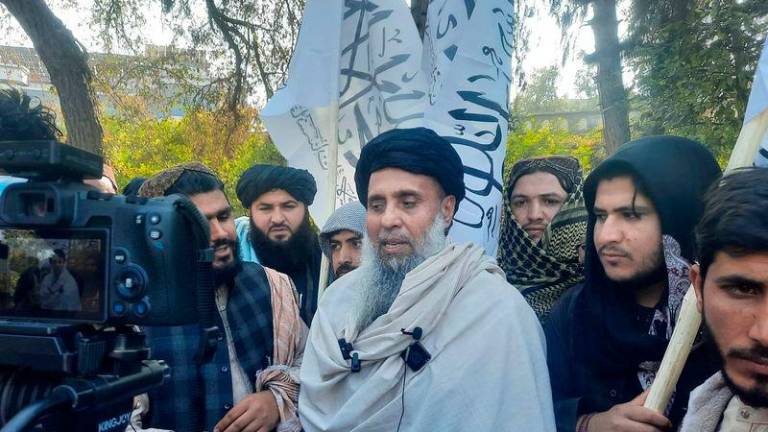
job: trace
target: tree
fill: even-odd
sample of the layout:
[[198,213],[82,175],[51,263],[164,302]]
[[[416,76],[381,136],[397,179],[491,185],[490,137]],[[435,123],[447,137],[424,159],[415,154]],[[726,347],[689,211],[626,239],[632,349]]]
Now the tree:
[[590,23],[595,37],[595,51],[590,57],[597,65],[597,83],[604,128],[603,135],[606,148],[609,154],[615,152],[620,145],[630,140],[630,135],[627,94],[622,79],[622,68],[618,34],[618,22],[616,14],[616,0],[592,0],[593,17]]
[[[187,45],[208,53],[210,64],[217,65],[209,82],[202,86],[208,97],[200,99],[215,100],[222,95],[224,104],[233,114],[252,97],[262,92],[269,99],[276,87],[284,81],[300,24],[299,19],[305,0],[256,0],[252,1],[204,0],[162,0],[162,8],[165,18],[176,36],[174,45]],[[130,48],[146,45],[141,29],[157,0],[93,0],[93,21],[100,30],[101,37],[107,46],[118,45]],[[199,10],[206,10],[205,17],[200,17]]]
[[411,0],[411,12],[418,31],[420,36],[423,37],[425,30],[427,18],[427,13],[429,2],[428,0]]
[[540,112],[558,110],[559,108],[556,83],[559,76],[559,72],[558,68],[554,66],[535,70],[527,81],[519,95],[515,98],[514,105],[514,110],[528,114],[538,113]]
[[[105,135],[105,153],[112,163],[116,173],[118,183],[124,186],[131,178],[151,176],[159,171],[190,160],[200,161],[214,170],[225,184],[227,194],[240,215],[244,212],[235,198],[235,187],[241,173],[255,163],[266,163],[284,165],[285,161],[271,142],[264,130],[249,125],[257,124],[257,114],[255,108],[242,109],[237,117],[224,115],[220,112],[198,110],[189,112],[182,119],[166,118],[160,120],[146,111],[143,116],[132,110],[131,116],[109,115],[104,117]],[[221,137],[227,134],[232,136],[230,147],[223,147]],[[136,101],[134,107],[141,106],[140,101]]]
[[635,0],[631,9],[628,59],[636,74],[637,106],[641,113],[639,128],[644,134],[676,134],[698,139],[710,147],[721,162],[726,162],[740,130],[757,61],[768,30],[768,2],[757,0],[734,1],[726,0],[669,0],[650,2]]
[[19,23],[32,41],[37,52],[43,62],[58,93],[65,123],[68,140],[72,145],[100,155],[102,151],[102,129],[99,123],[97,106],[91,86],[92,75],[88,65],[88,54],[72,34],[52,12],[43,0],[0,0],[0,4],[3,4]]
[[587,173],[605,157],[604,149],[601,144],[601,129],[595,129],[583,134],[571,134],[567,129],[549,124],[534,123],[530,124],[520,125],[511,130],[507,142],[506,156],[504,165],[505,169],[504,178],[507,178],[508,172],[517,160],[540,156],[559,155],[570,155],[578,159],[585,174]]
[[[603,141],[609,154],[614,152],[619,146],[630,140],[630,135],[627,94],[622,81],[622,72],[621,51],[618,34],[618,22],[616,12],[616,0],[550,0],[550,11],[557,19],[563,31],[563,41],[572,40],[571,33],[574,26],[584,22],[590,5],[593,15],[592,19],[588,22],[593,31],[595,42],[595,52],[585,56],[585,62],[597,65],[596,79],[603,119]],[[566,48],[566,57],[570,50]]]

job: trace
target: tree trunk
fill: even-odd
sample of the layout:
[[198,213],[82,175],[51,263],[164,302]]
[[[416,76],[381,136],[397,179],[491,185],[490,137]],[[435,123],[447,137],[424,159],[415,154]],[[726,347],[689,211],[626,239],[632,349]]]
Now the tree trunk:
[[423,40],[427,17],[427,12],[429,0],[411,0],[411,12],[420,36]]
[[594,0],[592,4],[594,15],[591,24],[594,35],[596,51],[594,56],[597,61],[597,78],[598,90],[603,121],[603,139],[608,155],[614,153],[620,145],[630,140],[627,94],[622,82],[622,69],[618,33],[618,24],[616,12],[616,0]]
[[101,155],[103,132],[98,120],[96,103],[91,84],[92,76],[87,62],[88,55],[72,34],[47,6],[44,0],[0,0],[20,24],[33,43],[36,51],[45,65],[53,84],[58,92],[69,143],[76,147]]

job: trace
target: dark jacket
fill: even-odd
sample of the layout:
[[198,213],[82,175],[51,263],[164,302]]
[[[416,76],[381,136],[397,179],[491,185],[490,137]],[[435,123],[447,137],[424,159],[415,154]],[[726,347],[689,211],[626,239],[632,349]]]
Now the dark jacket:
[[[211,430],[234,405],[229,353],[223,323],[218,311],[213,312],[220,331],[216,350],[210,362],[200,365],[195,359],[199,347],[200,324],[180,326],[146,328],[147,342],[152,351],[152,358],[165,361],[171,368],[171,379],[149,393],[150,410],[143,426],[180,431]],[[270,358],[273,353],[273,322],[270,285],[263,267],[259,264],[244,262],[233,281],[227,303],[227,315],[238,362],[248,377],[253,380],[259,370],[270,366]]]
[[[578,416],[586,414],[606,411],[615,405],[628,402],[640,394],[642,390],[636,373],[629,369],[624,373],[614,373],[598,367],[592,367],[578,355],[574,345],[579,343],[581,335],[574,331],[573,316],[580,316],[579,301],[583,293],[584,285],[580,284],[568,290],[553,309],[549,318],[544,327],[547,343],[547,356],[553,395],[555,416],[558,432],[574,432]],[[698,343],[692,351],[677,386],[669,418],[676,427],[680,424],[685,412],[690,391],[699,385],[719,369],[719,358],[715,348],[710,343]]]

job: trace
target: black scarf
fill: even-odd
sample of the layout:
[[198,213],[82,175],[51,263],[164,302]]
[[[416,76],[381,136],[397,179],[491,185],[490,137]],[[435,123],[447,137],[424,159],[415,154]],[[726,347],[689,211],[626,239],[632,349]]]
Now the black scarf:
[[[593,236],[596,218],[593,212],[597,187],[605,172],[620,167],[636,176],[643,184],[660,217],[662,233],[675,239],[680,247],[680,255],[690,262],[693,258],[693,229],[703,210],[702,197],[707,188],[720,176],[720,170],[712,154],[699,143],[679,137],[660,136],[644,138],[626,144],[594,170],[585,182],[584,194],[588,215],[585,269],[586,273],[585,287],[575,306],[573,321],[580,342],[576,346],[577,359],[606,375],[623,376],[636,373],[642,363],[660,361],[666,349],[668,339],[663,335],[649,334],[647,325],[637,319],[639,306],[635,302],[632,290],[619,286],[607,278],[596,251]],[[666,293],[661,297],[667,299]]]

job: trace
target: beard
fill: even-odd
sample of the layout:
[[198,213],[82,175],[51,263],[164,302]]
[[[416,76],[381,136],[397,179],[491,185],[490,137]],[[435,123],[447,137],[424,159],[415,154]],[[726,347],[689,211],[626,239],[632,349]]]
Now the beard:
[[388,312],[399,293],[403,282],[408,273],[416,268],[428,258],[438,253],[444,248],[446,240],[445,229],[446,225],[439,213],[430,228],[420,240],[410,240],[414,250],[412,254],[399,256],[387,256],[379,251],[366,236],[363,240],[362,263],[358,270],[361,275],[361,285],[354,320],[358,333],[365,329],[375,320],[382,315]]
[[715,344],[722,360],[723,365],[721,370],[724,381],[731,391],[737,396],[746,404],[752,407],[759,408],[768,408],[768,376],[759,376],[755,378],[756,384],[750,388],[743,388],[737,385],[728,374],[727,369],[727,362],[730,357],[763,362],[768,358],[768,347],[759,345],[752,348],[737,348],[731,349],[726,353],[721,348],[706,318],[704,314],[703,319],[707,333]]
[[215,242],[212,246],[214,249],[219,246],[226,245],[230,247],[233,255],[230,261],[221,265],[213,267],[214,286],[228,285],[232,285],[235,276],[238,274],[242,267],[239,255],[239,245],[236,241],[229,239],[222,239]]
[[639,264],[637,272],[624,279],[611,280],[629,292],[633,292],[639,289],[643,289],[668,279],[667,269],[664,259],[663,249],[660,247],[654,254],[643,260]]
[[309,223],[308,212],[297,230],[285,241],[274,241],[256,227],[251,219],[250,224],[250,230],[249,239],[257,254],[262,265],[284,273],[291,273],[305,268],[312,261],[315,251],[319,250],[319,242]]

